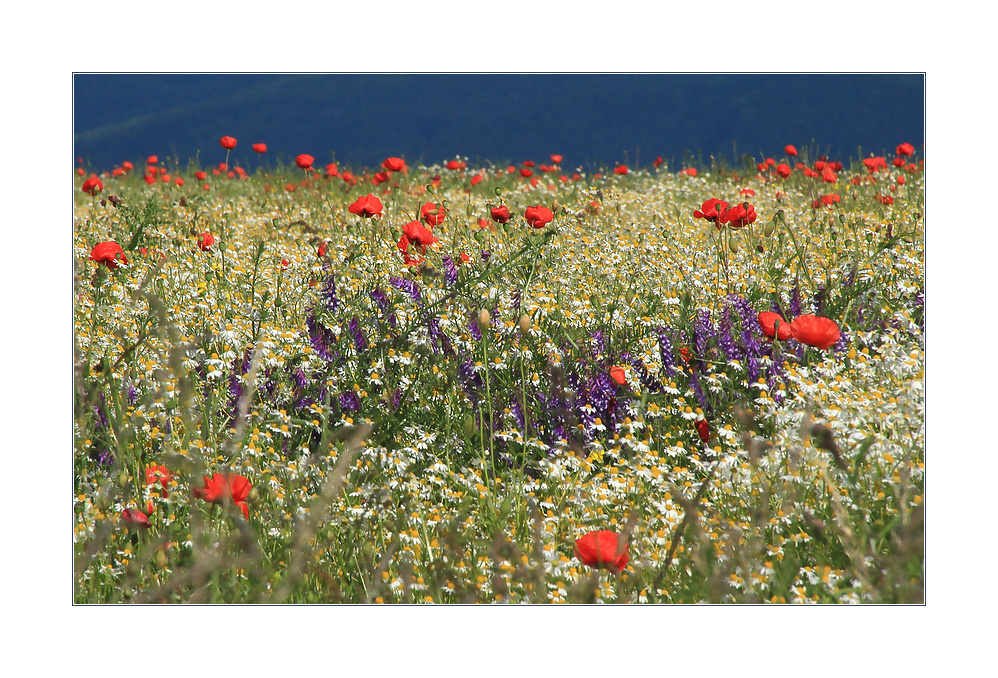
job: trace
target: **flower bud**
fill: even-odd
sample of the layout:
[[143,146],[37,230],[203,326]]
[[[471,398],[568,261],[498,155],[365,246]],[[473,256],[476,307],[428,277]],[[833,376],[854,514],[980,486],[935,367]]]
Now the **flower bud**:
[[735,237],[731,237],[728,242],[729,248],[732,253],[737,253],[739,249],[739,239]]
[[482,309],[479,314],[478,321],[480,328],[484,330],[490,326],[491,322],[491,316],[488,310]]
[[527,314],[523,314],[519,321],[519,328],[522,335],[528,336],[532,325],[531,319]]
[[766,224],[763,228],[763,234],[767,237],[771,237],[775,230],[775,221],[771,221],[766,223]]

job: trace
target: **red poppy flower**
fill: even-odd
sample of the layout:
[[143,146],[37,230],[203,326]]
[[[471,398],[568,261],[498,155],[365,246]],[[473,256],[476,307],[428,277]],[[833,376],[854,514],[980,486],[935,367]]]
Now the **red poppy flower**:
[[793,338],[802,343],[820,350],[824,350],[835,344],[840,339],[840,332],[836,323],[828,318],[811,315],[800,315],[790,323],[791,334]]
[[263,154],[267,152],[267,147],[265,143],[257,143],[252,144],[252,148],[255,152]]
[[626,175],[628,172],[626,165],[619,165],[614,169],[614,173],[620,175]]
[[379,198],[371,194],[361,197],[348,207],[349,212],[364,217],[370,217],[382,214],[383,206]]
[[519,172],[522,177],[527,178],[531,177],[533,174],[532,170],[528,168],[520,168]]
[[127,259],[120,245],[113,241],[107,241],[97,244],[92,250],[89,258],[94,261],[105,264],[108,268],[113,270],[117,268],[120,263],[128,264]]
[[829,194],[822,196],[817,200],[813,201],[812,208],[817,208],[820,206],[830,206],[835,203],[841,203],[841,197],[837,194]]
[[215,473],[211,478],[204,476],[204,487],[194,487],[193,492],[194,496],[213,503],[222,503],[227,499],[231,499],[242,511],[248,520],[248,505],[246,501],[252,488],[250,481],[243,475]]
[[710,431],[710,427],[708,422],[704,419],[701,419],[696,422],[695,427],[699,437],[705,443],[709,443]]
[[403,227],[404,237],[411,243],[419,245],[423,247],[431,245],[438,241],[430,230],[417,221],[411,221]]
[[306,154],[301,154],[296,157],[296,164],[299,168],[306,169],[311,168],[314,161],[314,157]]
[[694,217],[706,219],[708,221],[716,223],[721,216],[722,218],[724,211],[728,208],[728,203],[715,198],[711,198],[703,203],[700,210],[694,210]]
[[385,169],[389,171],[396,172],[402,171],[405,167],[405,162],[403,159],[396,157],[390,157],[383,161],[382,166]]
[[453,170],[457,170],[464,169],[466,166],[463,161],[455,160],[451,160],[446,163],[447,169]]
[[230,136],[223,136],[220,140],[220,145],[224,148],[228,150],[235,148],[237,141],[236,139]]
[[576,557],[585,565],[592,568],[605,568],[616,573],[625,567],[629,559],[628,543],[620,544],[620,536],[617,532],[609,531],[593,531],[576,540],[574,552]]
[[627,384],[625,371],[620,366],[615,366],[610,369],[610,375],[618,385],[623,386]]
[[209,232],[205,232],[197,235],[198,244],[199,248],[203,251],[207,251],[213,246],[215,239],[213,235]]
[[821,171],[821,176],[823,181],[827,183],[835,183],[837,177],[833,171],[830,165],[826,164]]
[[546,207],[538,205],[538,206],[527,207],[524,216],[528,223],[534,228],[542,228],[553,219],[553,212]]
[[794,145],[787,145],[784,150],[788,156],[797,156],[798,154],[797,150]]
[[899,145],[896,149],[896,154],[899,156],[911,156],[914,152],[914,148],[911,144],[906,142]]
[[[758,314],[758,321],[765,336],[771,338],[778,336],[779,341],[787,341],[791,336],[790,324],[777,313],[767,311]],[[776,328],[776,321],[780,321],[778,331]]]
[[372,184],[376,186],[388,181],[390,177],[389,172],[386,170],[375,173],[372,177]]
[[168,484],[172,481],[173,477],[172,473],[163,465],[152,464],[146,468],[146,479],[147,485],[154,485],[158,483],[161,487],[160,492],[163,497],[168,497]]
[[724,212],[718,220],[719,223],[727,223],[731,229],[735,229],[743,227],[748,224],[753,223],[757,218],[754,208],[750,203],[746,202],[732,206],[724,211]]
[[440,224],[444,221],[446,214],[441,205],[430,203],[426,203],[421,207],[420,214],[425,223],[430,226],[436,226]]
[[320,244],[317,250],[317,257],[321,258],[325,256],[327,248],[328,239],[324,239]]
[[509,208],[505,205],[496,206],[491,208],[490,213],[492,220],[501,224],[505,224],[510,217]]
[[551,154],[550,157],[551,161],[556,165],[561,163],[563,159],[562,155]]
[[146,160],[147,165],[154,165],[158,163],[158,157],[155,155],[152,155],[148,156],[147,161]]
[[893,197],[884,195],[877,195],[876,197],[877,201],[885,205],[891,205],[894,201]]
[[784,179],[790,175],[792,171],[789,165],[784,163],[781,163],[776,166],[777,173]]
[[697,170],[694,166],[689,168],[686,168],[680,171],[680,174],[684,174],[691,177],[697,177]]
[[484,177],[480,174],[477,174],[471,178],[470,183],[473,186],[475,186],[482,182]]
[[137,527],[148,528],[151,526],[147,515],[138,509],[127,508],[122,511],[121,516],[122,521],[129,527]]
[[200,181],[204,181],[205,180],[207,176],[206,172],[202,171],[196,171],[195,174],[195,178]]
[[653,163],[653,166],[657,167],[661,165],[664,161],[659,155]]
[[134,169],[134,164],[129,161],[125,161],[122,163],[122,167],[127,171]]
[[90,195],[95,196],[103,190],[103,185],[100,179],[96,175],[92,175],[87,179],[85,180],[82,186],[82,191]]

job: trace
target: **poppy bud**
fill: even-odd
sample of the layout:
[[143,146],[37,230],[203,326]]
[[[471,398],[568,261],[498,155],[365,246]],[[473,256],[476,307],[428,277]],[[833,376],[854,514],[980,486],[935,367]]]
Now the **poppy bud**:
[[478,323],[481,329],[485,329],[489,327],[491,323],[491,316],[488,310],[482,309],[479,314]]
[[469,415],[464,418],[464,431],[466,436],[470,438],[476,431],[476,426],[474,418]]
[[163,550],[159,550],[156,554],[155,559],[156,564],[158,568],[163,569],[167,566],[167,556]]
[[532,326],[532,323],[530,318],[527,314],[523,314],[519,321],[519,328],[522,335],[528,336],[530,330]]
[[767,237],[771,237],[775,230],[775,221],[769,221],[763,228],[763,234]]
[[728,242],[729,248],[732,253],[737,253],[739,249],[739,239],[735,237],[731,237]]

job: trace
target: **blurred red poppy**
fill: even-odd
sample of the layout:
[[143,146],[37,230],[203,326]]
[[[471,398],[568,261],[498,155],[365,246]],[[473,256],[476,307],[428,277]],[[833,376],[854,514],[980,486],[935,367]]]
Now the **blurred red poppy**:
[[336,163],[331,163],[327,165],[326,164],[325,169],[329,177],[337,176],[338,172],[338,167]]
[[150,523],[147,515],[138,509],[127,508],[122,511],[121,516],[122,522],[130,527],[137,528],[137,527],[146,528],[150,528]]
[[382,167],[386,170],[394,172],[402,171],[405,167],[405,163],[403,159],[396,157],[389,157],[382,163]]
[[431,231],[418,221],[411,221],[403,227],[404,237],[410,242],[425,247],[433,244],[438,241]]
[[537,206],[527,207],[524,216],[527,222],[534,228],[542,228],[553,219],[553,212],[546,207],[538,205]]
[[379,198],[371,194],[361,197],[348,207],[349,212],[364,217],[370,217],[382,214],[383,206]]
[[149,155],[146,161],[147,165],[154,165],[158,163],[158,157],[154,155]]
[[911,156],[914,152],[914,148],[911,144],[906,142],[899,145],[896,149],[896,154],[899,156]]
[[215,239],[213,235],[209,232],[203,232],[197,236],[198,244],[199,248],[203,251],[207,251],[213,246]]
[[446,214],[442,206],[431,203],[425,203],[420,210],[420,215],[427,225],[432,226],[436,226],[440,224],[444,221]]
[[[771,338],[775,336],[781,341],[787,341],[791,336],[790,324],[778,314],[774,312],[760,312],[758,315],[758,321],[765,336]],[[776,330],[776,324],[779,320],[779,326]]]
[[195,178],[200,181],[204,181],[205,180],[207,176],[206,172],[202,171],[196,171],[195,174]]
[[230,150],[234,148],[237,144],[237,140],[230,136],[223,136],[220,140],[220,144],[224,149]]
[[841,203],[841,197],[837,194],[829,194],[822,196],[817,200],[813,201],[812,208],[817,208],[820,206],[830,206],[835,203]]
[[204,487],[194,487],[193,492],[195,497],[214,503],[222,503],[228,499],[232,500],[242,511],[248,520],[248,505],[246,501],[252,488],[250,481],[242,475],[216,473],[210,478],[204,475]]
[[296,157],[296,164],[299,168],[306,169],[311,168],[314,161],[314,157],[310,155],[305,154],[301,154]]
[[490,213],[492,220],[501,224],[505,224],[510,217],[509,208],[505,205],[499,205],[501,206],[491,207]]
[[824,350],[835,344],[840,339],[840,332],[836,323],[828,318],[811,315],[802,315],[795,318],[790,324],[791,334],[793,338],[802,343],[820,350]]
[[614,173],[620,175],[626,175],[628,172],[626,165],[619,165],[614,169]]
[[467,166],[463,161],[455,160],[451,160],[446,163],[447,169],[454,170],[458,170],[463,169]]
[[622,367],[615,366],[610,369],[610,375],[617,384],[624,387],[627,383],[626,378],[626,374]]
[[788,156],[797,156],[798,154],[797,150],[794,145],[787,145],[784,150]]
[[85,180],[82,186],[82,191],[90,195],[95,196],[103,190],[103,185],[100,179],[96,175],[92,175]]
[[127,171],[134,169],[134,164],[129,161],[125,161],[122,163],[122,167]]
[[265,143],[256,143],[252,145],[252,149],[256,152],[261,154],[267,152],[267,147]]
[[388,181],[390,177],[388,170],[384,170],[374,174],[372,177],[372,184],[376,186]]
[[128,262],[122,248],[115,241],[107,241],[97,244],[92,250],[89,258],[94,261],[105,264],[108,268],[113,270],[117,268],[120,263],[127,264]]
[[696,422],[695,427],[699,437],[705,443],[709,443],[710,431],[710,427],[708,422],[704,419],[701,419]]
[[884,195],[877,195],[876,200],[882,204],[887,205],[891,205],[894,201],[893,197]]
[[561,163],[563,159],[563,155],[558,155],[552,154],[550,157],[551,161],[556,165]]
[[161,490],[162,496],[166,497],[169,483],[173,480],[173,475],[165,465],[151,464],[146,469],[146,484],[151,486],[159,483]]
[[317,257],[321,258],[325,256],[327,248],[328,239],[324,239],[320,244],[317,250]]
[[629,559],[627,542],[620,544],[620,535],[616,532],[603,530],[591,532],[576,540],[574,552],[576,557],[585,565],[592,568],[605,568],[615,573],[621,571],[626,565]]
[[837,177],[832,170],[831,166],[826,164],[823,168],[821,172],[821,176],[823,181],[827,183],[835,183]]
[[482,182],[483,178],[482,174],[477,174],[471,178],[470,183],[473,186],[475,186]]
[[781,163],[776,166],[777,173],[784,179],[790,175],[792,171],[789,165],[784,163]]
[[653,163],[653,166],[658,167],[663,164],[663,160],[659,155]]
[[697,177],[697,170],[694,166],[689,168],[685,168],[678,173],[685,175],[692,177]]

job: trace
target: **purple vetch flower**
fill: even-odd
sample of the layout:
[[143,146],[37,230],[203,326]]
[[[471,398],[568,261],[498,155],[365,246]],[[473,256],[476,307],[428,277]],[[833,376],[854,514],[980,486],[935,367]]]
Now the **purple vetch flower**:
[[[697,356],[701,358],[706,357],[708,346],[708,341],[716,335],[714,326],[710,319],[710,313],[705,309],[700,309],[697,314],[697,318],[694,327],[694,344]],[[697,359],[699,369],[703,369],[703,363]]]
[[418,286],[416,282],[408,279],[395,276],[390,277],[390,284],[393,286],[409,295],[411,299],[420,305],[422,302],[422,297]]
[[340,394],[338,398],[341,410],[354,412],[359,411],[361,403],[359,397],[355,391],[350,390]]
[[402,390],[399,388],[395,388],[392,393],[391,401],[392,409],[393,411],[397,411],[400,407],[402,403]]
[[397,323],[397,318],[395,314],[390,301],[387,295],[380,287],[376,287],[370,294],[371,299],[375,302],[389,326],[396,327]]
[[815,310],[814,314],[819,316],[823,315],[824,304],[826,296],[826,287],[819,287],[816,292],[814,299]]
[[311,344],[317,355],[324,360],[328,362],[336,359],[337,355],[333,347],[336,341],[335,335],[319,321],[315,317],[314,309],[311,309],[306,318],[306,326],[308,331]]
[[100,466],[110,466],[113,462],[114,456],[110,449],[103,445],[93,445],[88,452],[89,459]]
[[656,334],[658,341],[660,350],[660,354],[663,366],[663,373],[667,376],[671,375],[675,370],[675,364],[671,344],[666,329],[662,326],[656,327]]
[[349,330],[353,339],[354,347],[358,353],[362,353],[369,347],[369,343],[360,326],[359,318],[354,315],[348,323]]
[[731,316],[731,305],[726,305],[720,322],[717,329],[717,335],[718,344],[727,361],[729,362],[738,358],[737,348],[731,335],[733,328],[733,324]]
[[428,332],[433,343],[434,353],[453,353],[451,342],[440,326],[440,319],[435,318],[428,318],[427,322]]
[[338,306],[339,301],[336,295],[335,275],[328,275],[321,291],[321,296],[325,303],[326,308],[330,312],[334,312]]
[[133,383],[130,379],[127,381],[126,398],[129,405],[133,405],[136,403],[138,396],[138,392]]
[[789,304],[789,311],[790,315],[784,317],[790,317],[795,318],[803,313],[802,307],[802,303],[799,284],[796,284],[792,290],[791,298]]
[[447,287],[452,286],[457,282],[458,276],[458,271],[451,256],[444,255],[442,259],[444,265],[445,281]]
[[468,328],[470,335],[477,341],[481,341],[482,337],[481,330],[478,323],[478,315],[473,311],[469,315]]
[[525,430],[525,416],[519,400],[515,395],[510,402],[509,408],[520,430]]
[[514,289],[511,294],[512,308],[516,313],[520,310],[522,298],[522,292],[518,289]]
[[595,356],[605,356],[607,351],[605,339],[602,332],[598,330],[590,333],[592,351]]
[[713,410],[707,397],[699,381],[699,370],[692,370],[690,374],[690,383],[696,397],[701,407],[704,411],[706,415],[712,415]]
[[484,261],[488,261],[488,260],[491,256],[491,252],[487,250],[482,250],[480,255],[482,260]]

